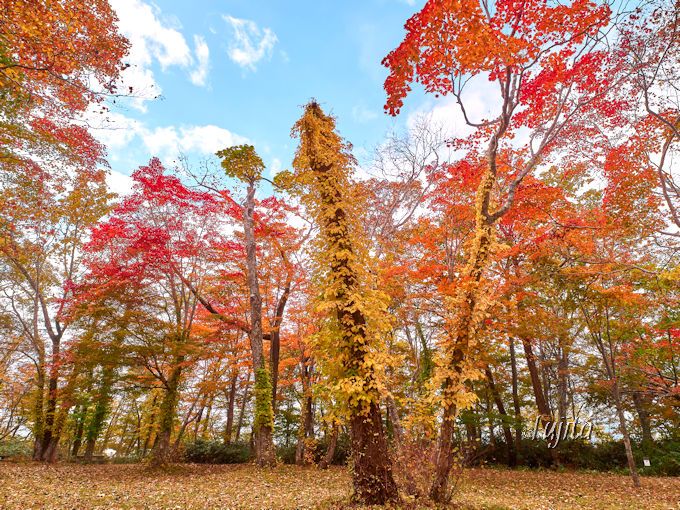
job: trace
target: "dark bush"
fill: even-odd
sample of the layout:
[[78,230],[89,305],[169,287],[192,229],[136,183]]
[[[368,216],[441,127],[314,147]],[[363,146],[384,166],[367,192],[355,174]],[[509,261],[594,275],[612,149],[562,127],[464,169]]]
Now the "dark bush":
[[19,459],[30,458],[32,454],[32,447],[30,443],[24,440],[14,438],[10,438],[2,441],[0,441],[0,458],[5,459]]
[[228,445],[218,441],[214,441],[199,439],[198,440],[184,444],[184,460],[188,462],[197,463],[224,464],[234,464],[245,463],[251,460],[252,456],[248,443],[233,443]]
[[277,456],[283,463],[288,464],[295,464],[296,448],[296,444],[286,446],[280,446],[276,448]]
[[[572,440],[561,441],[555,449],[550,449],[545,441],[537,441],[526,439],[522,441],[518,457],[518,466],[533,468],[564,468],[580,470],[609,471],[620,471],[625,472],[628,468],[624,445],[622,441],[610,441],[598,443],[590,443],[586,441]],[[680,441],[665,440],[644,448],[634,444],[633,448],[636,462],[641,474],[664,476],[680,476]],[[504,465],[507,458],[505,444],[498,439],[495,445],[481,444],[471,465]],[[644,467],[643,462],[645,458],[650,460],[651,467]]]
[[[349,434],[341,433],[338,437],[334,455],[331,464],[336,465],[342,465],[346,464],[351,455],[351,447]],[[328,448],[329,437],[323,437],[317,442],[314,459],[317,464],[325,457]]]
[[[680,442],[670,440],[666,440],[651,446],[644,448],[635,455],[638,466],[640,466],[640,472],[645,475],[660,476],[680,476]],[[651,465],[648,467],[644,467],[643,462],[644,459],[648,459]]]

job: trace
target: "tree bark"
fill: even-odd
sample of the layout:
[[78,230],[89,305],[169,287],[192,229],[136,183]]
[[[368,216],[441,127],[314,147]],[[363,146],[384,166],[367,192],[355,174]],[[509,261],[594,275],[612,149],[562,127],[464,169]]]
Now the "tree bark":
[[263,347],[262,316],[262,303],[259,286],[255,234],[254,233],[255,182],[250,180],[247,188],[246,199],[243,216],[246,251],[247,282],[250,296],[250,327],[249,336],[255,382],[255,409],[254,426],[256,461],[259,466],[275,466],[276,458],[273,442],[273,412],[271,379],[265,363]]
[[647,403],[642,393],[638,391],[633,391],[632,397],[635,408],[639,418],[642,436],[642,442],[643,446],[650,446],[654,444],[654,441],[651,430],[651,425],[650,416],[647,407]]
[[152,465],[157,466],[163,465],[167,463],[171,460],[170,442],[179,396],[179,384],[182,372],[182,364],[184,360],[183,356],[178,356],[166,384],[164,397],[160,405],[159,420],[159,429],[152,450]]
[[109,407],[111,396],[111,388],[113,383],[114,367],[107,365],[102,369],[102,380],[99,389],[94,409],[90,417],[90,421],[88,424],[86,434],[86,448],[84,456],[87,462],[92,460],[97,440],[100,434],[104,424]]
[[515,467],[517,463],[517,454],[509,422],[509,418],[497,387],[496,387],[490,367],[486,366],[485,371],[489,388],[499,413],[501,416],[501,423],[507,450],[507,462],[509,467]]
[[230,387],[228,395],[227,420],[224,433],[224,440],[225,444],[230,444],[232,439],[233,431],[234,413],[236,394],[238,379],[238,373],[234,372],[231,378]]
[[630,438],[626,424],[625,417],[623,410],[618,383],[618,379],[614,378],[612,388],[612,394],[615,403],[617,414],[619,419],[620,431],[623,437],[627,460],[630,473],[634,486],[638,489],[641,485],[632,449]]
[[512,384],[512,396],[515,419],[515,444],[516,452],[519,454],[521,450],[522,432],[521,405],[518,390],[518,377],[514,339],[511,335],[509,338],[509,347],[511,364]]
[[528,338],[522,337],[521,339],[530,376],[536,405],[543,420],[547,419],[551,419],[551,413],[546,400],[538,369],[536,362],[536,359],[531,342]]
[[325,454],[319,465],[319,469],[327,469],[332,463],[333,457],[334,457],[337,444],[338,434],[338,425],[334,423],[331,433],[328,446]]

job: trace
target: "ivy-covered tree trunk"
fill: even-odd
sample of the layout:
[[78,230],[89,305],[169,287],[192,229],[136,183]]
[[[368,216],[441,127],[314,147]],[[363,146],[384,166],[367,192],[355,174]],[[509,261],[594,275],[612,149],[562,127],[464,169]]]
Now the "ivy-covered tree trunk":
[[171,453],[170,443],[177,406],[179,399],[179,387],[182,371],[183,356],[178,356],[175,361],[175,365],[172,370],[167,380],[163,399],[160,405],[158,420],[158,430],[152,451],[152,465],[157,466],[164,465],[170,461]]
[[[273,392],[271,375],[266,365],[263,344],[262,315],[262,301],[260,293],[254,218],[256,185],[262,177],[264,164],[252,145],[239,145],[216,152],[222,160],[221,164],[228,176],[236,178],[247,184],[245,204],[242,208],[246,255],[246,276],[249,293],[250,315],[249,334],[253,371],[255,379],[254,389],[255,403],[253,427],[253,440],[256,453],[256,461],[259,466],[275,466],[276,460],[273,439],[274,418],[273,413]],[[273,352],[273,369],[278,370],[278,352]]]
[[71,457],[77,458],[81,446],[84,433],[85,424],[87,417],[87,406],[84,404],[80,404],[74,413],[76,426],[75,430],[74,439],[72,446],[71,453]]
[[254,428],[256,457],[256,461],[259,466],[274,466],[276,462],[275,452],[273,442],[273,420],[272,387],[270,375],[265,363],[263,347],[262,316],[262,302],[259,287],[255,236],[254,229],[255,186],[253,181],[248,184],[243,220],[246,246],[247,281],[250,294],[250,327],[249,336],[255,380],[254,390],[255,402]]
[[113,366],[104,366],[102,373],[102,378],[94,409],[90,416],[86,431],[86,448],[84,456],[87,461],[92,461],[97,439],[101,433],[109,408],[111,397],[111,389],[113,381],[114,371]]
[[322,301],[323,307],[335,314],[333,348],[337,352],[343,374],[340,383],[350,387],[347,405],[350,416],[352,450],[354,499],[358,504],[373,505],[398,500],[397,488],[393,478],[387,443],[379,406],[380,399],[376,369],[371,354],[371,340],[367,324],[365,299],[359,274],[364,269],[352,237],[354,232],[348,212],[350,202],[348,173],[353,160],[341,138],[336,134],[334,118],[325,115],[318,104],[312,100],[305,108],[303,116],[292,129],[301,141],[293,164],[298,174],[292,177],[308,189],[307,202],[314,212],[321,236],[320,258],[326,266],[323,270],[326,281]]
[[483,175],[477,194],[475,234],[470,251],[468,262],[463,272],[462,284],[453,304],[451,312],[452,320],[449,326],[449,339],[443,346],[443,363],[442,402],[443,412],[436,452],[436,461],[435,472],[430,490],[430,496],[434,501],[442,503],[448,502],[452,495],[449,489],[449,475],[454,462],[453,437],[460,396],[465,392],[464,371],[469,349],[479,329],[484,306],[480,301],[483,295],[481,285],[483,273],[490,257],[493,243],[493,222],[488,215],[488,209],[496,173],[489,169]]

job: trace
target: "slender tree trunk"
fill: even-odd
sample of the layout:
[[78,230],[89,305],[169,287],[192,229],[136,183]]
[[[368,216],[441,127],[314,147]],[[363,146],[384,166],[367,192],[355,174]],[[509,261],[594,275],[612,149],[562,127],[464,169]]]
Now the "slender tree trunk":
[[[313,437],[314,433],[314,426],[313,397],[311,391],[311,385],[309,383],[303,384],[304,398],[296,448],[296,456],[295,460],[297,465],[303,465],[305,462],[305,457],[306,443],[308,438]],[[303,376],[304,381],[305,376]]]
[[39,460],[49,462],[48,457],[48,451],[56,446],[50,444],[53,442],[54,426],[56,417],[58,393],[58,386],[60,362],[60,338],[52,339],[52,346],[51,365],[49,370],[48,385],[48,395],[45,410],[44,432],[41,442],[41,450],[39,454]]
[[78,408],[76,415],[76,428],[74,437],[74,441],[72,447],[71,455],[73,458],[77,458],[82,442],[83,435],[85,422],[87,418],[87,407],[85,404],[81,404]]
[[522,432],[523,425],[521,415],[521,405],[518,390],[518,377],[514,339],[511,335],[509,338],[509,347],[511,363],[512,383],[512,395],[515,420],[515,448],[517,453],[519,454],[521,450]]
[[93,412],[90,416],[90,421],[88,424],[86,434],[86,441],[85,460],[89,462],[92,461],[97,439],[101,432],[109,409],[111,397],[111,391],[114,375],[114,367],[106,365],[102,371],[102,378]]
[[568,408],[568,379],[569,363],[567,342],[565,338],[559,338],[559,356],[557,368],[558,412],[561,420],[566,420]]
[[338,425],[334,423],[331,433],[328,446],[325,454],[319,465],[319,469],[327,469],[332,462],[335,452],[337,444],[338,434]]
[[551,420],[551,415],[549,407],[548,407],[536,362],[536,359],[530,339],[523,337],[521,339],[530,376],[535,400],[539,413],[543,419]]
[[[239,417],[237,423],[235,438],[237,442],[239,441],[245,415],[245,409],[249,398],[249,394],[248,385],[246,384],[243,395],[239,411]],[[245,382],[248,383],[250,379],[250,371]]]
[[[467,285],[462,287],[460,305],[453,313],[452,336],[445,347],[445,359],[447,375],[443,383],[444,410],[439,440],[437,446],[435,475],[430,490],[430,497],[437,503],[447,503],[452,495],[449,489],[448,479],[454,461],[453,436],[457,412],[455,391],[459,388],[470,341],[470,336],[480,327],[477,315],[478,300],[480,296],[480,282],[489,257],[493,241],[492,225],[482,218],[478,210],[477,215],[475,243],[472,247],[470,259],[466,267]],[[484,196],[490,192],[493,181],[488,174],[480,185],[478,196]]]
[[613,379],[612,394],[614,400],[619,421],[620,431],[623,437],[627,460],[630,473],[634,486],[638,489],[641,485],[632,449],[630,438],[626,424],[625,416],[623,410],[618,382],[616,378]]
[[55,418],[52,429],[52,434],[51,439],[47,446],[44,456],[44,460],[49,463],[53,463],[57,460],[58,448],[64,426],[69,413],[73,404],[73,394],[79,371],[78,365],[74,364],[67,380],[67,384],[60,393],[60,403],[58,408],[55,412]]
[[509,422],[509,418],[499,392],[495,384],[492,373],[488,365],[485,370],[485,371],[490,391],[499,413],[501,416],[501,423],[507,450],[507,462],[509,467],[515,467],[517,463],[517,454]]
[[398,444],[402,443],[404,438],[404,434],[396,403],[391,395],[386,396],[386,402],[388,413],[389,418],[391,423],[395,442]]
[[231,378],[230,387],[228,395],[227,420],[224,433],[224,443],[230,445],[233,433],[234,411],[238,378],[238,373],[234,372]]
[[45,385],[44,364],[40,363],[37,372],[34,407],[33,411],[35,416],[35,420],[33,429],[34,441],[33,459],[37,461],[41,460],[43,451],[44,421],[44,403]]
[[[290,294],[292,279],[292,272],[289,270],[285,286],[277,304],[276,312],[276,316],[273,322],[273,328],[270,335],[270,365],[272,384],[272,406],[274,414],[276,413],[277,401],[277,392],[279,371],[280,353],[280,330],[288,298]],[[284,263],[288,261],[284,260]]]

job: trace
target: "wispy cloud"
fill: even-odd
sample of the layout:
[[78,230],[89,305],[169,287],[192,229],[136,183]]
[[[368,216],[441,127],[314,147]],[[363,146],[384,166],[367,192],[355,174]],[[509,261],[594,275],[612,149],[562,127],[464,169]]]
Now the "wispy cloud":
[[190,73],[190,79],[193,84],[199,86],[205,86],[209,70],[209,56],[210,58],[209,48],[204,38],[198,35],[194,35],[194,42],[196,59],[198,60],[197,67]]
[[[174,23],[163,17],[159,8],[141,0],[109,0],[119,19],[118,25],[120,30],[130,41],[130,50],[126,62],[131,65],[123,72],[123,83],[125,87],[132,87],[133,102],[132,106],[141,111],[146,111],[145,102],[161,94],[162,91],[155,78],[151,67],[155,60],[163,71],[173,66],[183,68],[188,72],[190,81],[197,85],[204,85],[207,79],[209,52],[206,42],[201,36],[194,36],[195,55],[191,50],[185,37],[179,29],[178,23]],[[199,64],[194,68],[196,60]]]
[[223,19],[232,27],[234,34],[228,49],[228,55],[231,60],[241,67],[255,71],[259,62],[264,59],[270,59],[275,45],[278,41],[276,34],[269,28],[260,28],[254,21],[225,15]]

